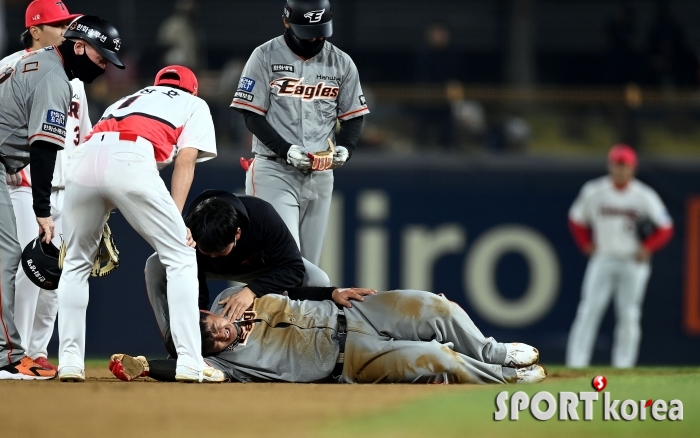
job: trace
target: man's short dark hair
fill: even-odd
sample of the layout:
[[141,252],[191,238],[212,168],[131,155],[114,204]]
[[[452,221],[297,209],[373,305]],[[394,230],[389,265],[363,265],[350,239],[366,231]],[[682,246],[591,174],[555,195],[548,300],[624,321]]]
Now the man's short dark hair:
[[[214,334],[210,326],[207,321],[207,318],[210,313],[200,310],[199,315],[199,323],[202,345],[202,355],[211,354],[214,348],[215,342]],[[171,358],[176,359],[178,356],[174,341],[171,333],[169,332],[165,338],[165,347]]]
[[213,197],[205,200],[193,207],[193,211],[188,215],[185,221],[187,226],[191,231],[193,239],[197,244],[198,248],[205,253],[220,253],[229,245],[234,242],[239,227],[239,223],[236,210],[230,203],[223,199]]
[[[21,34],[20,39],[20,41],[24,48],[28,49],[32,48],[33,44],[33,38],[30,32],[29,28],[28,28]],[[37,27],[42,31],[44,26],[45,25],[41,24],[36,26]]]

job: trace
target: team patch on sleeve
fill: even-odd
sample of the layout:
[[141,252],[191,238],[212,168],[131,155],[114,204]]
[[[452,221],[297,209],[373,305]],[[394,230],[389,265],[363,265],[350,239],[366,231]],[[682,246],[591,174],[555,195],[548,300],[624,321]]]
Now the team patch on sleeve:
[[360,105],[364,106],[365,104],[366,106],[366,100],[364,96],[365,95],[360,95],[359,97],[359,101]]
[[47,123],[43,123],[42,126],[42,131],[64,138],[66,137],[66,130],[63,128]]
[[289,72],[294,73],[294,66],[285,64],[272,64],[271,68],[273,73],[278,72]]
[[238,86],[238,90],[244,91],[249,93],[253,91],[255,84],[255,80],[246,77],[242,77],[240,81]]
[[254,99],[254,95],[243,91],[236,91],[234,95],[234,99],[240,99],[245,100],[251,103]]
[[48,110],[46,119],[46,123],[66,128],[66,116],[64,113],[54,110]]

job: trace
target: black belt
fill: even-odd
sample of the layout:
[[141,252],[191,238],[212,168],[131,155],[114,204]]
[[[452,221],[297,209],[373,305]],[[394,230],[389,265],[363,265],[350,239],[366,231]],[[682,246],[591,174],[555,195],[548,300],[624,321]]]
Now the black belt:
[[338,324],[337,337],[339,344],[339,353],[337,361],[331,375],[335,378],[339,377],[342,375],[344,363],[344,358],[347,335],[347,321],[343,311],[340,310],[337,317]]
[[288,165],[287,161],[284,159],[280,157],[270,156],[256,155],[256,159],[257,158],[263,159],[269,161],[274,161],[276,162],[284,165]]

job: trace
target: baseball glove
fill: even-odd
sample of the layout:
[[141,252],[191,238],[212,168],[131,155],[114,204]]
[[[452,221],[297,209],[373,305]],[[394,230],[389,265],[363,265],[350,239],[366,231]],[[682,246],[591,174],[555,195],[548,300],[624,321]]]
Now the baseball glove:
[[656,224],[648,218],[639,218],[636,223],[636,233],[641,242],[645,240],[656,232],[657,228]]
[[136,378],[149,376],[149,365],[147,359],[142,356],[133,357],[125,354],[115,354],[110,357],[109,369],[115,377],[123,381],[131,381],[136,379]]
[[[115,244],[109,225],[105,223],[101,240],[93,264],[90,276],[95,277],[101,277],[109,274],[119,267],[119,252]],[[62,271],[66,252],[66,245],[64,240],[61,245],[59,257],[59,267]]]
[[331,168],[333,164],[333,157],[335,153],[335,147],[330,139],[328,139],[329,149],[325,151],[321,151],[313,153],[309,153],[308,156],[311,161],[311,170],[316,171],[322,171],[327,170]]

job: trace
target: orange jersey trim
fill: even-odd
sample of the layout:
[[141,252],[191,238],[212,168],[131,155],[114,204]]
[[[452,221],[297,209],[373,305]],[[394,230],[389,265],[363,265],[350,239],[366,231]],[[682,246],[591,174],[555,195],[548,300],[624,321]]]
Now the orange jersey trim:
[[363,112],[369,112],[369,110],[367,106],[361,108],[344,114],[339,116],[338,118],[340,119],[347,118],[348,116]]
[[249,107],[255,110],[263,113],[263,115],[267,113],[267,111],[254,105],[234,100],[231,105],[232,106],[236,105]]
[[31,140],[35,137],[41,136],[42,137],[46,137],[53,140],[61,142],[61,146],[64,146],[66,140],[61,138],[41,133],[37,133],[28,138],[28,139],[31,143]]

